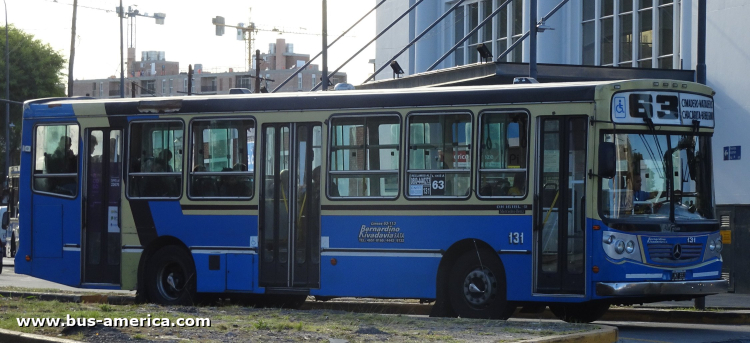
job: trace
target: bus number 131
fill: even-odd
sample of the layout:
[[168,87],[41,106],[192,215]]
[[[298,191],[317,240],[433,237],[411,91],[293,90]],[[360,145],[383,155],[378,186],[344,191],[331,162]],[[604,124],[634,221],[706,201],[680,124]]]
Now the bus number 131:
[[510,232],[509,235],[509,243],[512,244],[523,244],[524,242],[524,237],[522,231],[521,233],[517,232]]

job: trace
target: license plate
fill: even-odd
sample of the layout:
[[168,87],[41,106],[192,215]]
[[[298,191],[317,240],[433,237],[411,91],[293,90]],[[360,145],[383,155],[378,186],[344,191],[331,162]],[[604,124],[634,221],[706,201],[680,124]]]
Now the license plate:
[[681,271],[673,271],[672,274],[671,280],[674,281],[684,281],[685,279],[685,274],[686,274],[684,270],[679,270]]

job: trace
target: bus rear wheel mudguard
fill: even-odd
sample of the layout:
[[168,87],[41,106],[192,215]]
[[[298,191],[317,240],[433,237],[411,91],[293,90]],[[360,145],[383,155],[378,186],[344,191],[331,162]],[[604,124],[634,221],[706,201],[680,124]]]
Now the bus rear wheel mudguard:
[[504,269],[498,257],[491,252],[470,250],[457,259],[449,273],[448,288],[448,298],[453,309],[461,318],[502,319],[508,319],[516,308],[507,302],[506,292],[506,281]]
[[182,248],[175,246],[167,246],[158,250],[150,259],[147,264],[146,271],[146,279],[148,296],[151,301],[159,304],[170,305],[193,305],[196,294],[196,274],[191,255]]
[[603,316],[610,306],[608,303],[598,302],[587,302],[583,303],[557,304],[548,305],[551,311],[558,319],[571,323],[589,323],[597,320]]

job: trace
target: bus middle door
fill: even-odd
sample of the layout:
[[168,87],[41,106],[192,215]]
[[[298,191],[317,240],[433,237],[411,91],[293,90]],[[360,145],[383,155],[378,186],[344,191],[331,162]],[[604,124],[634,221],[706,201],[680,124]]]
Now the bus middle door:
[[259,226],[260,286],[268,288],[319,288],[320,282],[320,201],[321,123],[274,123],[262,125],[262,146],[261,173],[262,177]]

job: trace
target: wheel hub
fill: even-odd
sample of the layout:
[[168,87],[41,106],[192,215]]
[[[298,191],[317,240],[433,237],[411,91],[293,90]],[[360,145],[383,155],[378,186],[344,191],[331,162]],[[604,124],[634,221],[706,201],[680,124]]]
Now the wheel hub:
[[477,268],[466,275],[463,285],[464,295],[465,299],[471,304],[475,306],[486,306],[491,300],[495,298],[497,291],[497,281],[493,273],[486,269]]

